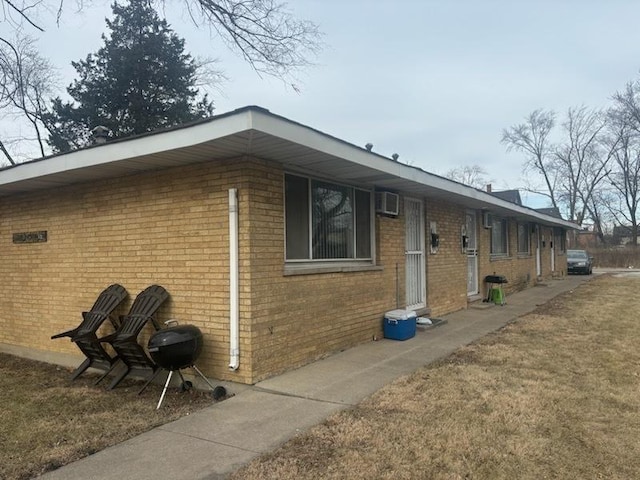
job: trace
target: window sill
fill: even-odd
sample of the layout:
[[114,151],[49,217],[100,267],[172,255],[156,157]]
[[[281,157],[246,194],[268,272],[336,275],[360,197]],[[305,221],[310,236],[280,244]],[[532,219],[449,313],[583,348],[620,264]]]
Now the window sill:
[[342,263],[344,264],[324,265],[302,264],[285,264],[283,274],[285,276],[287,276],[321,274],[332,273],[347,273],[373,271],[383,271],[385,267],[374,265],[351,265]]
[[526,252],[522,252],[517,254],[517,258],[522,259],[528,259],[532,257],[531,253]]
[[513,258],[507,254],[503,254],[505,255],[492,255],[490,256],[490,260],[491,262],[496,261],[510,260]]

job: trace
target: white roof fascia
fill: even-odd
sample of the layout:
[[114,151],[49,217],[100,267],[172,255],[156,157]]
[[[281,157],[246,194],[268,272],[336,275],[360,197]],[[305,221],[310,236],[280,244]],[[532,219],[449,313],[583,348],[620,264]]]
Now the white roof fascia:
[[550,223],[572,229],[579,228],[575,223],[538,212],[530,208],[514,204],[477,189],[430,173],[415,167],[403,164],[322,133],[305,126],[287,120],[262,111],[252,111],[252,124],[254,129],[292,142],[301,144],[336,157],[347,159],[353,163],[375,169],[393,176],[457,195],[477,200],[482,203],[496,206],[530,218],[534,218],[546,223]]
[[67,172],[72,170],[109,164],[141,156],[157,154],[169,150],[176,150],[202,143],[250,129],[250,116],[237,114],[216,118],[211,121],[147,136],[100,145],[93,148],[88,148],[20,164],[0,172],[0,185],[4,185],[54,174]]

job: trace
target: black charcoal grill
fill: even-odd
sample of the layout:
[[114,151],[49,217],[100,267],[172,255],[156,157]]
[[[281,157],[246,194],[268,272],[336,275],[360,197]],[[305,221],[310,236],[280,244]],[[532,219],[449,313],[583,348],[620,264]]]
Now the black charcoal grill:
[[[161,368],[169,371],[157,408],[159,410],[174,372],[178,373],[182,382],[181,387],[183,391],[189,390],[192,386],[191,382],[185,380],[180,370],[191,367],[211,388],[214,398],[219,399],[226,395],[226,391],[223,386],[214,387],[198,368],[195,363],[202,351],[203,343],[203,337],[200,329],[193,325],[178,325],[176,320],[171,320],[165,323],[172,326],[155,332],[148,341],[148,351],[154,362]],[[148,383],[156,377],[154,376]]]
[[192,325],[178,325],[165,329],[161,330],[153,334],[148,343],[148,350],[152,359],[161,367],[170,371],[174,371],[193,366],[195,362],[200,355],[202,350],[203,338],[201,331],[196,327]]

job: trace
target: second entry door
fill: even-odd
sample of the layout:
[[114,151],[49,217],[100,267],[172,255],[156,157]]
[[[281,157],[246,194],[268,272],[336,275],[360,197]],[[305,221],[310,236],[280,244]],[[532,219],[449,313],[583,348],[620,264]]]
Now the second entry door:
[[477,227],[476,214],[473,210],[466,213],[466,221],[465,226],[467,241],[465,251],[467,258],[467,272],[468,276],[467,287],[467,295],[472,296],[479,293],[478,268],[477,232]]
[[413,310],[425,307],[426,303],[425,273],[425,254],[423,204],[420,200],[406,198],[405,201],[405,212],[406,232],[405,236],[406,280],[406,309]]

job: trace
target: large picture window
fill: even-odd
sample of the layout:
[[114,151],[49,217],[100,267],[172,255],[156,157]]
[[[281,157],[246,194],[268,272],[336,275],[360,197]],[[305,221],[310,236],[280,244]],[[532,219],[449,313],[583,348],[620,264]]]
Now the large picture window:
[[371,235],[372,231],[371,192],[346,186],[294,175],[285,174],[286,254],[286,260],[368,260],[372,258]]
[[506,219],[500,217],[492,216],[491,223],[491,254],[497,256],[507,256],[509,252],[508,245],[508,223]]

